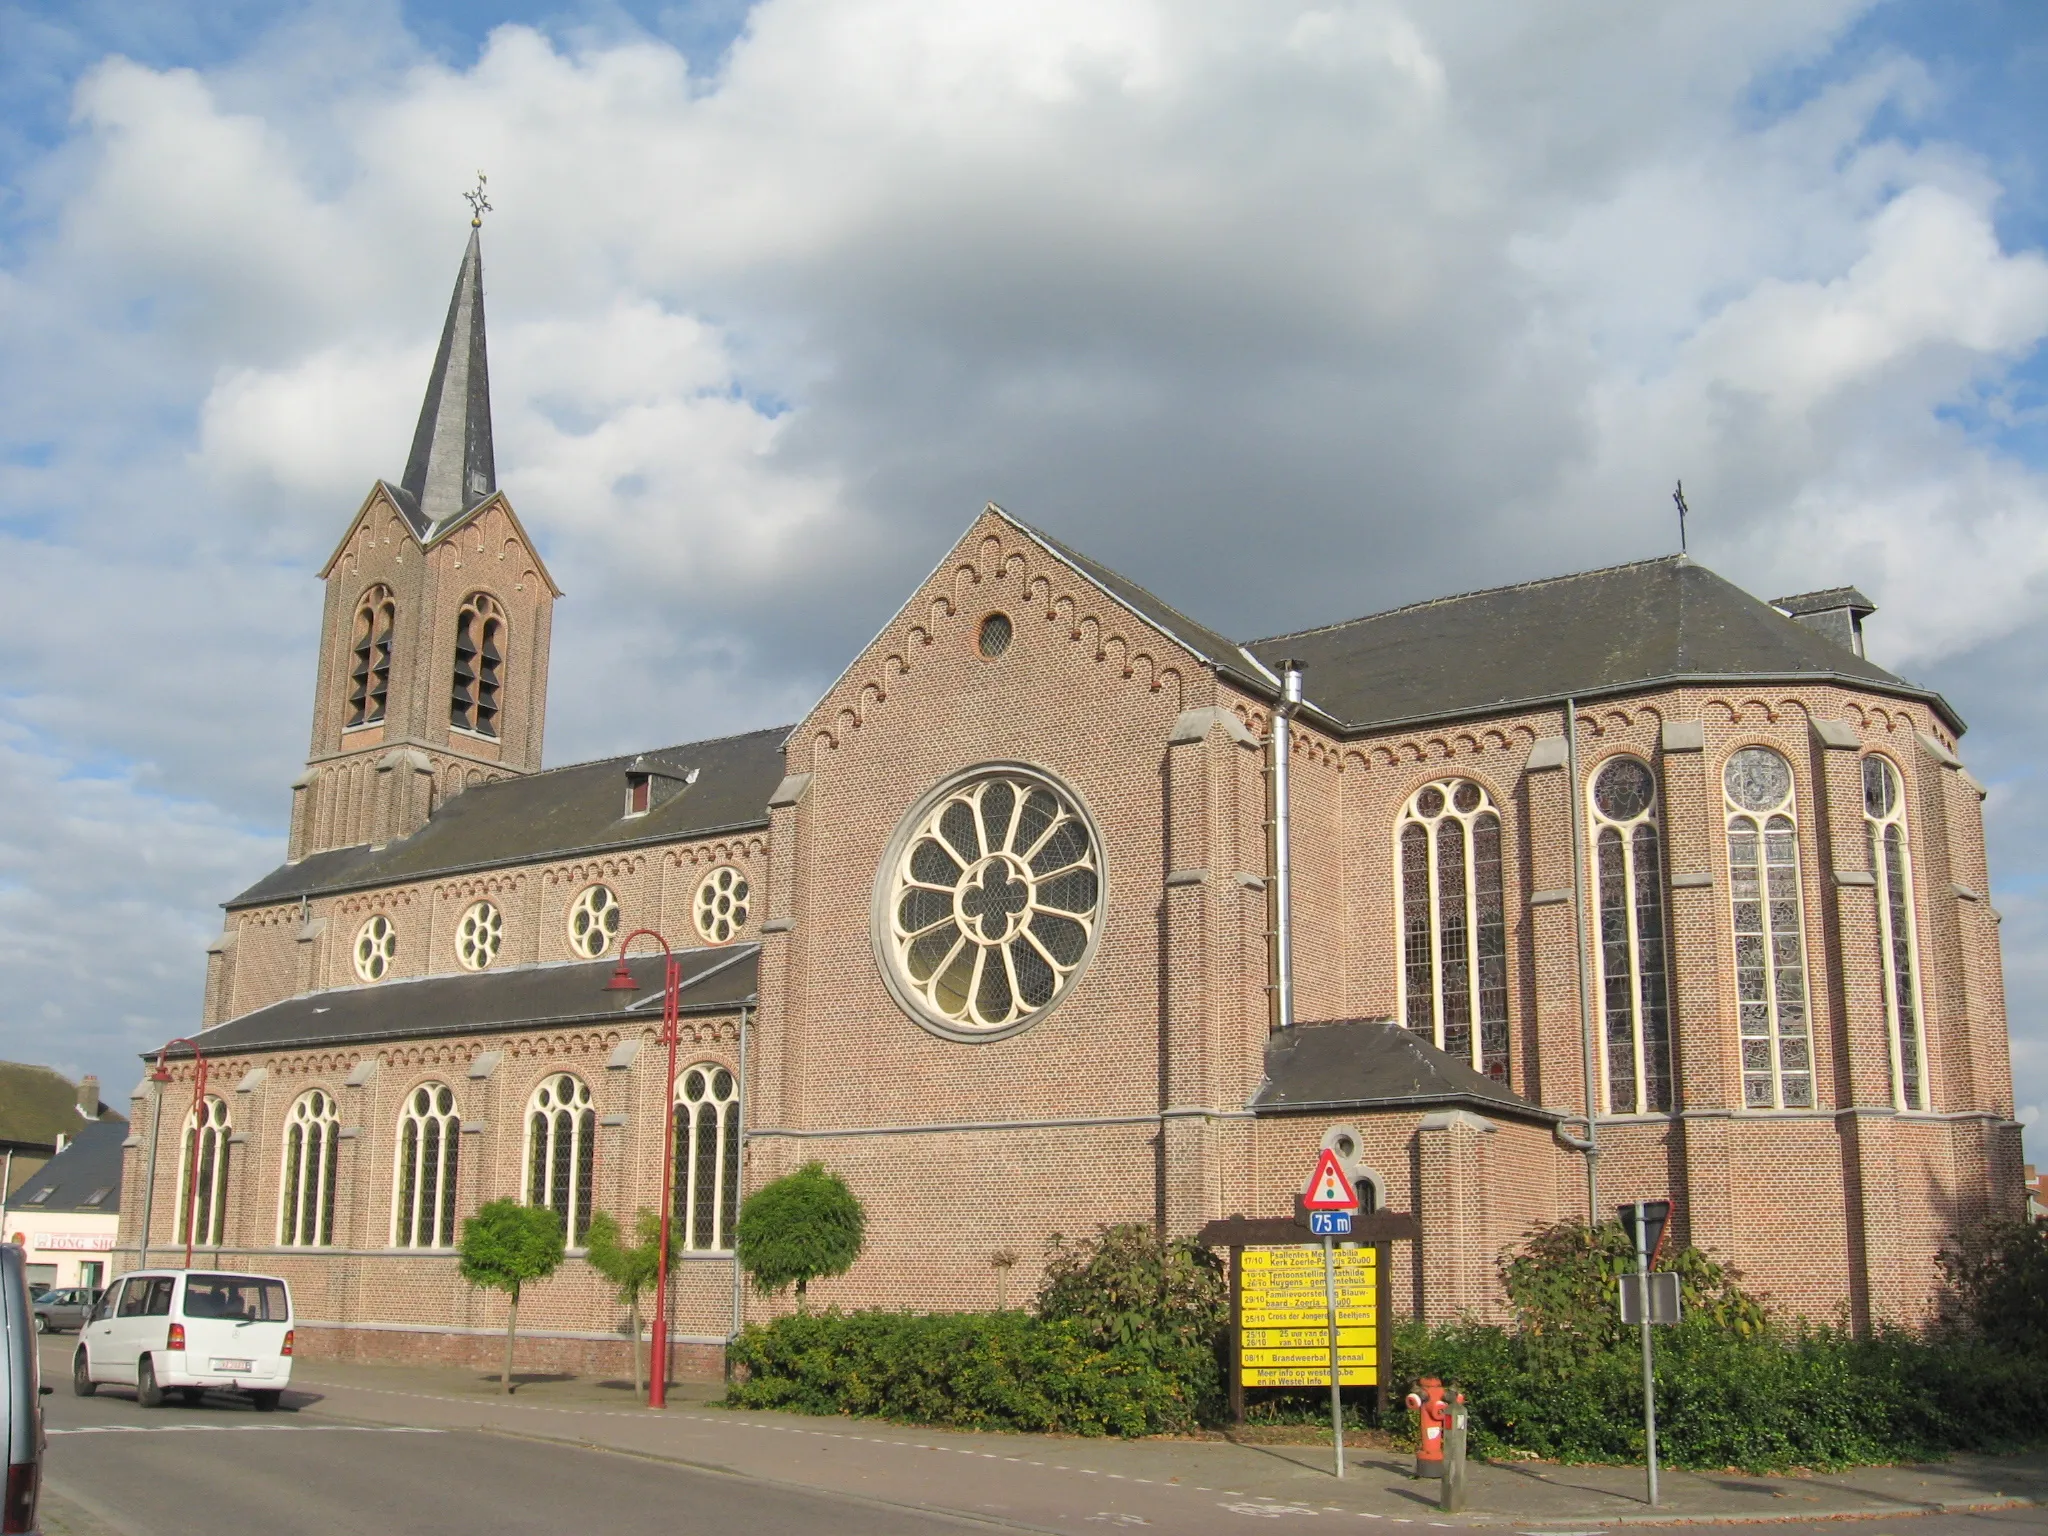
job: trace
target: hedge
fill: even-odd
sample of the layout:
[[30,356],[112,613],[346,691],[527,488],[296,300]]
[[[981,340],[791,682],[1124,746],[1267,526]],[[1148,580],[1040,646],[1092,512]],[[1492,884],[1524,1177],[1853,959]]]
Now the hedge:
[[1181,1432],[1196,1427],[1216,1373],[1213,1357],[1205,1373],[1184,1359],[1164,1365],[1144,1343],[1101,1347],[1074,1319],[1044,1320],[1022,1312],[935,1314],[834,1310],[819,1314],[799,1314],[746,1328],[730,1352],[736,1378],[725,1399],[729,1406],[888,1418],[904,1422],[988,1430],[1127,1436]]

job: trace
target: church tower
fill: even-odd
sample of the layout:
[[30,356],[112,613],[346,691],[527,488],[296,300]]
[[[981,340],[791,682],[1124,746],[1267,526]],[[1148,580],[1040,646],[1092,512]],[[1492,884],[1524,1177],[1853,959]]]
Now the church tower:
[[559,591],[495,479],[479,232],[473,220],[402,480],[375,484],[322,571],[325,603],[309,764],[295,784],[288,859],[401,839],[419,828],[438,803],[477,783],[536,770],[541,763],[552,605]]

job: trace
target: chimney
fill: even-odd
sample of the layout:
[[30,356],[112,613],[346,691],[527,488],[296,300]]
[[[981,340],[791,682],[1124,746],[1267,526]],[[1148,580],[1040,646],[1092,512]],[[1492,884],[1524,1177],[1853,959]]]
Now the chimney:
[[1818,591],[1771,599],[1771,605],[1799,623],[1861,657],[1866,656],[1862,621],[1876,611],[1875,605],[1853,586]]
[[100,1117],[102,1109],[99,1090],[99,1080],[95,1074],[86,1074],[79,1081],[77,1092],[77,1109],[82,1118],[96,1122]]

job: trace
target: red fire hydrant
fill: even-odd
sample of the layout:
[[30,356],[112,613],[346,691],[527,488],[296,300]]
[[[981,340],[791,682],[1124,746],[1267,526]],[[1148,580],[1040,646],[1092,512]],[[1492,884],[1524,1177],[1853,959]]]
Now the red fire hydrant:
[[[1445,1438],[1454,1418],[1452,1401],[1447,1400],[1441,1379],[1425,1376],[1418,1384],[1419,1391],[1407,1394],[1406,1405],[1419,1413],[1420,1435],[1416,1454],[1415,1477],[1441,1478],[1444,1474]],[[1462,1394],[1458,1394],[1456,1401],[1462,1401]]]

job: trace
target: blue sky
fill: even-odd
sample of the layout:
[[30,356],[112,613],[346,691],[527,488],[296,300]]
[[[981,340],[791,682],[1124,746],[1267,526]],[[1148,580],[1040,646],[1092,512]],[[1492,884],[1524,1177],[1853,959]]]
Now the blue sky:
[[1987,788],[2023,1116],[2048,1108],[2048,668],[2048,13],[2037,1],[1492,4],[1201,0],[773,0],[760,6],[0,4],[0,965],[0,1053],[133,1082],[135,1052],[192,1022],[215,904],[278,857],[287,785],[304,753],[319,562],[373,477],[398,470],[465,225],[459,193],[483,166],[499,209],[486,233],[501,475],[564,585],[548,752],[553,762],[793,718],[986,498],[1066,535],[1223,629],[1265,634],[1429,595],[1664,552],[1671,480],[1687,481],[1696,555],[1760,594],[1855,582],[1879,601],[1872,655],[1944,691],[1972,725],[1964,756]]

